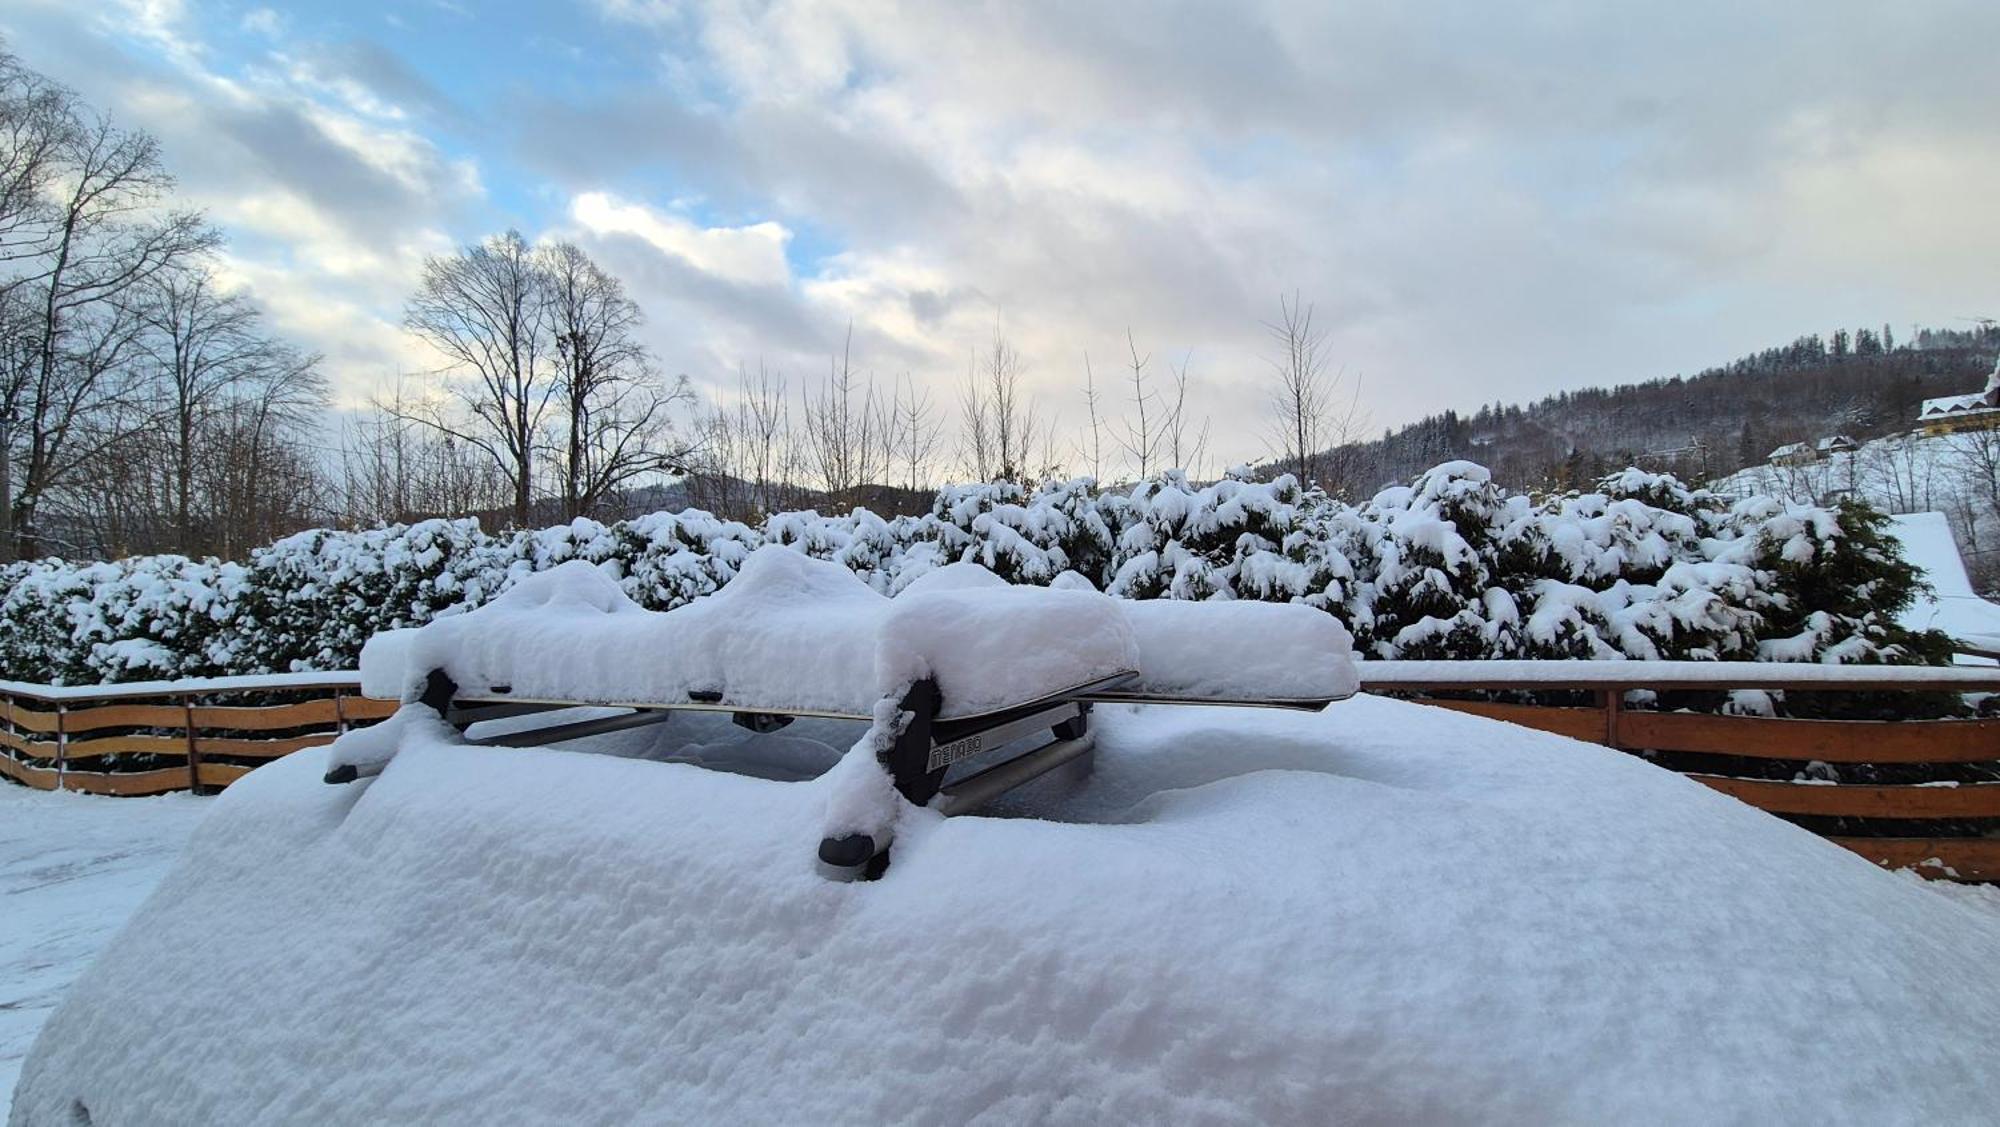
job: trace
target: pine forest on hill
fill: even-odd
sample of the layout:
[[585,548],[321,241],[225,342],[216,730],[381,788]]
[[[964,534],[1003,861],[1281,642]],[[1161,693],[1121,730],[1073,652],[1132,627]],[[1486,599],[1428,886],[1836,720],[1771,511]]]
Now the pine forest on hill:
[[1859,441],[1912,430],[1922,399],[1980,390],[2000,348],[2000,326],[1961,329],[1919,329],[1900,339],[1888,328],[1813,335],[1696,373],[1610,388],[1588,388],[1557,393],[1525,406],[1492,404],[1469,413],[1452,409],[1335,452],[1356,492],[1365,493],[1382,484],[1406,480],[1441,461],[1463,457],[1489,466],[1497,479],[1521,487],[1576,488],[1627,465],[1670,471],[1693,483],[1706,482],[1763,462],[1771,450],[1788,443],[1843,433]]

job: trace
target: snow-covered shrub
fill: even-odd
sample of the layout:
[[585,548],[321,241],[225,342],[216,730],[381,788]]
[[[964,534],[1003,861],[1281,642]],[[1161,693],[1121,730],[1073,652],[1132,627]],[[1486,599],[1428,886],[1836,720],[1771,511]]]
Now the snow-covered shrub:
[[1814,661],[1840,664],[1927,663],[1949,660],[1949,641],[1935,632],[1916,633],[1900,626],[1895,618],[1925,586],[1916,567],[1904,559],[1883,514],[1864,504],[1848,500],[1832,509],[1754,497],[1737,504],[1731,512],[1738,526],[1738,537],[1715,548],[1716,559],[1756,569],[1758,580],[1744,597],[1761,618],[1756,657],[1768,661]]
[[0,603],[0,661],[11,678],[30,671],[30,679],[61,684],[111,683],[210,675],[236,671],[246,658],[230,628],[230,613],[247,588],[245,567],[165,555],[77,566],[55,559],[10,565],[0,577],[8,585]]
[[588,520],[494,537],[470,520],[435,520],[361,531],[311,530],[256,550],[244,565],[161,556],[79,566],[49,559],[0,568],[0,676],[69,683],[351,667],[370,634],[478,607],[526,576],[577,558],[605,566],[640,605],[667,610],[721,588],[754,549],[771,542],[844,565],[885,595],[950,562],[976,561],[1014,582],[1048,584],[1062,576],[1128,598],[1297,600],[1341,617],[1364,655],[1379,658],[1602,658],[1916,663],[1945,660],[1948,640],[1901,629],[1894,618],[1920,586],[1878,514],[1857,504],[1828,509],[1757,498],[1731,505],[1665,475],[1628,470],[1601,480],[1592,491],[1537,499],[1501,489],[1478,464],[1452,461],[1354,506],[1302,488],[1288,475],[1257,483],[1246,470],[1200,486],[1175,471],[1110,492],[1086,477],[1030,487],[1010,481],[945,487],[925,515],[884,519],[869,511],[776,513],[759,529],[690,509],[607,524]]
[[1231,477],[1204,487],[1193,486],[1181,473],[1173,472],[1135,487],[1126,500],[1114,569],[1103,589],[1123,597],[1192,599],[1227,598],[1304,602],[1339,613],[1354,574],[1328,521],[1314,523],[1313,515],[1335,511],[1321,494],[1306,495],[1289,473],[1265,484]]
[[1488,598],[1497,585],[1494,565],[1502,547],[1495,527],[1509,500],[1492,482],[1485,468],[1464,460],[1441,464],[1419,475],[1410,486],[1393,487],[1378,494],[1363,508],[1364,580],[1369,586],[1367,621],[1356,623],[1357,638],[1371,657],[1441,659],[1512,655],[1510,642],[1520,614],[1513,599]]
[[929,514],[911,526],[919,542],[935,544],[934,553],[947,562],[976,562],[1014,583],[1047,584],[1065,570],[1075,570],[1101,584],[1113,552],[1114,531],[1096,494],[1094,479],[1085,478],[1051,481],[1031,493],[1026,486],[1009,480],[943,488],[938,494]]
[[229,616],[231,628],[241,640],[242,673],[351,667],[364,640],[381,630],[423,624],[443,611],[479,606],[505,586],[508,552],[480,530],[476,519],[438,520],[360,531],[312,530],[253,551],[243,593]]

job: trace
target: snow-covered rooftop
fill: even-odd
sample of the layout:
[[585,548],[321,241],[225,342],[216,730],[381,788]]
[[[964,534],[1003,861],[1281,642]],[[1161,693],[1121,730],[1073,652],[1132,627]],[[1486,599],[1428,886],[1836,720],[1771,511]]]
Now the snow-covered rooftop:
[[1921,404],[1919,418],[1925,418],[1996,409],[1989,400],[1987,393],[1981,392],[1926,399]]
[[1934,591],[1928,596],[1920,596],[1900,617],[1904,625],[1914,629],[1937,629],[1982,650],[2000,651],[2000,607],[1976,594],[1944,513],[1928,512],[1892,516],[1891,530],[1903,546],[1906,558],[1922,568]]
[[1800,442],[1795,442],[1783,445],[1773,450],[1767,455],[1767,459],[1772,460],[1810,454],[1812,450],[1808,443]]
[[[789,782],[570,751],[408,746],[376,780],[325,787],[323,751],[303,752],[256,771],[219,798],[179,863],[48,1022],[22,1073],[12,1122],[890,1122],[1981,1121],[1992,1108],[1991,1048],[2000,1031],[2000,937],[1991,917],[1644,760],[1509,725],[1377,697],[1310,714],[1237,709],[1100,707],[1098,769],[1079,790],[1039,783],[991,818],[911,814],[886,877],[863,885],[823,881],[808,860],[830,780]],[[817,745],[678,716],[646,754],[717,758],[718,738],[778,761]]]

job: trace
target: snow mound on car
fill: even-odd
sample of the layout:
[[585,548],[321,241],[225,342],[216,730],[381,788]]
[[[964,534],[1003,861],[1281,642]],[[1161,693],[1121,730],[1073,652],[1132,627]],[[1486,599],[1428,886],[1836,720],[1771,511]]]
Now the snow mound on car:
[[672,764],[565,752],[481,750],[415,734],[381,777],[345,788],[320,785],[323,755],[304,752],[256,771],[221,797],[180,863],[49,1020],[22,1073],[12,1123],[573,1122],[1966,1122],[1991,1113],[1991,1046],[2000,1042],[2000,941],[1989,918],[1692,782],[1609,750],[1413,704],[1364,697],[1315,715],[1232,709],[1099,707],[1099,769],[1079,790],[1041,782],[1009,799],[1005,817],[907,817],[882,881],[844,885],[820,879],[811,861],[829,781],[775,782]]
[[501,689],[516,699],[609,703],[685,703],[691,693],[719,693],[723,702],[754,710],[817,711],[861,717],[926,676],[938,680],[945,716],[974,716],[1136,670],[1141,690],[1206,699],[1333,699],[1355,692],[1351,637],[1332,615],[1305,605],[1231,600],[1142,602],[1111,598],[1087,589],[1011,585],[978,564],[956,562],[919,579],[893,599],[878,594],[846,568],[776,545],[751,552],[736,577],[715,593],[666,612],[648,612],[629,599],[607,571],[577,559],[526,578],[484,608],[371,638],[361,653],[363,689],[370,696],[413,699],[429,671],[440,668],[473,697]]

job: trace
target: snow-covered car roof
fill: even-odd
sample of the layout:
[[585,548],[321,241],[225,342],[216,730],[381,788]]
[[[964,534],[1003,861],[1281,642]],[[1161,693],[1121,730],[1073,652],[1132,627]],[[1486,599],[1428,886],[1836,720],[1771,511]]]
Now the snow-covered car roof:
[[12,1123],[637,1122],[1969,1122],[1991,1114],[1991,1048],[2000,1038],[2000,939],[1983,916],[1765,814],[1631,756],[1518,727],[1366,696],[1315,714],[1236,709],[1099,707],[1097,771],[1082,785],[1035,784],[989,818],[912,811],[882,881],[845,885],[821,880],[808,858],[828,779],[789,782],[571,751],[485,749],[417,741],[371,781],[323,786],[324,753],[306,751],[256,771],[219,798],[180,862],[49,1020],[21,1075]]

